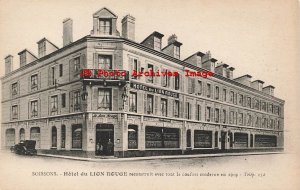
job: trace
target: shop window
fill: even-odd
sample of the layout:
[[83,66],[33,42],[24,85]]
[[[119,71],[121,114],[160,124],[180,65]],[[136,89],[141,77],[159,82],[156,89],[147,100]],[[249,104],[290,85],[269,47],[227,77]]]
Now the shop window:
[[52,139],[51,137],[52,141],[52,148],[56,148],[57,146],[57,130],[55,126],[52,127],[52,131],[51,135],[52,133]]
[[179,148],[179,129],[171,128],[156,127],[150,126],[146,126],[146,148]]
[[128,128],[128,149],[137,149],[138,147],[138,126],[134,125],[129,125]]
[[72,128],[72,148],[77,149],[81,149],[82,147],[82,125],[80,124],[76,124],[78,125],[73,125]]
[[218,131],[215,132],[215,138],[214,136],[215,140],[215,148],[217,148],[219,143]]
[[194,133],[194,147],[197,148],[212,148],[212,133],[211,131],[199,130],[195,130]]
[[191,130],[189,130],[191,129],[187,130],[186,136],[187,142],[187,147],[191,147]]
[[24,141],[25,139],[25,130],[26,129],[22,128],[20,130],[20,135],[19,139],[20,137],[20,141]]

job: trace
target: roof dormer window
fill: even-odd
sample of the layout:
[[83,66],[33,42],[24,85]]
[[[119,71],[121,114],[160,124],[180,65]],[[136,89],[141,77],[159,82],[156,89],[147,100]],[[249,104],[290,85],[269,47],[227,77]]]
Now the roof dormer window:
[[112,30],[111,19],[99,19],[99,28],[100,34],[109,35],[113,34],[112,33]]

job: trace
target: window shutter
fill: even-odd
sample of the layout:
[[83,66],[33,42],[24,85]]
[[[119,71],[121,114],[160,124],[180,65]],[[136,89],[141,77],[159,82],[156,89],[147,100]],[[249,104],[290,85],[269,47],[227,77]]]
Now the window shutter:
[[154,99],[155,99],[154,103],[155,107],[155,114],[158,115],[160,114],[160,101],[158,96],[155,96]]
[[[128,59],[128,63],[130,76],[131,76],[132,76],[133,72],[133,67],[134,69],[133,64],[133,58],[129,57]],[[131,78],[132,77],[130,77],[130,78]]]
[[[139,60],[137,60],[137,71],[140,72],[141,70],[141,61]],[[139,80],[141,76],[138,76],[138,78]]]
[[179,114],[180,118],[183,118],[184,114],[184,105],[182,101],[179,101]]
[[[158,76],[154,76],[154,82],[155,84],[159,84],[160,83],[159,79],[162,78]],[[155,73],[160,69],[156,66],[154,66],[154,71],[153,72]]]
[[49,86],[53,84],[52,79],[52,73],[51,68],[49,65],[48,72],[48,84]]
[[69,102],[70,108],[70,112],[73,112],[74,111],[73,106],[73,101],[74,103],[73,98],[73,92],[71,92],[69,93],[70,99],[69,97],[70,103]]
[[167,116],[169,117],[173,117],[173,110],[172,107],[173,109],[173,104],[174,100],[170,99],[168,99],[168,112]]
[[[74,59],[70,59],[69,62],[69,72],[70,70],[69,74],[71,79],[73,79],[75,73],[74,68]],[[48,72],[51,73],[51,70]]]
[[95,53],[93,55],[93,60],[94,68],[98,69],[98,55],[99,54]]
[[84,54],[83,53],[80,57],[80,61],[81,65],[80,68],[82,69],[83,68],[87,68],[86,62],[87,64],[86,59],[86,55]]
[[[144,93],[144,114],[147,114],[147,93]],[[137,103],[138,103],[138,102],[137,101]]]

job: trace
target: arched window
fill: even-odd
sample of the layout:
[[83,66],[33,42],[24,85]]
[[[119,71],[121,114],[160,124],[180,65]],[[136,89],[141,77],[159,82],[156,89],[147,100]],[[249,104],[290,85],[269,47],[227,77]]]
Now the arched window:
[[52,129],[51,133],[52,135],[51,140],[52,138],[52,148],[56,148],[57,146],[57,130],[55,126],[53,126]]
[[25,130],[26,129],[22,128],[20,130],[20,138],[19,136],[20,140],[21,141],[25,140]]

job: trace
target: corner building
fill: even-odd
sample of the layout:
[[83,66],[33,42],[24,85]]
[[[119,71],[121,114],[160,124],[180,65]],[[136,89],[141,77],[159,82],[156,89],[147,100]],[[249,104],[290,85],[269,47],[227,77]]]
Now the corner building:
[[[59,48],[44,37],[38,43],[38,57],[26,49],[18,53],[20,60],[20,68],[12,70],[13,56],[9,55],[5,58],[5,74],[2,78],[2,147],[8,148],[21,140],[34,139],[39,152],[89,157],[106,156],[125,157],[179,154],[283,150],[284,144],[284,101],[274,96],[274,85],[263,86],[264,82],[260,80],[251,80],[252,76],[247,74],[233,79],[234,68],[213,58],[209,52],[203,53],[199,51],[183,60],[180,55],[181,44],[175,35],[169,36],[167,47],[162,47],[163,34],[156,31],[151,34],[141,43],[135,42],[135,18],[129,14],[122,19],[122,34],[116,29],[117,16],[107,8],[103,8],[93,14],[93,26],[91,34],[73,42],[73,20],[68,18],[63,21],[63,47]],[[163,76],[159,77],[143,76],[131,76],[133,71],[177,71],[180,75],[176,77]],[[192,71],[209,71],[215,73],[213,77],[185,77],[185,69]],[[97,76],[98,69],[126,71],[128,76]],[[83,69],[91,69],[91,76],[79,76]]]

